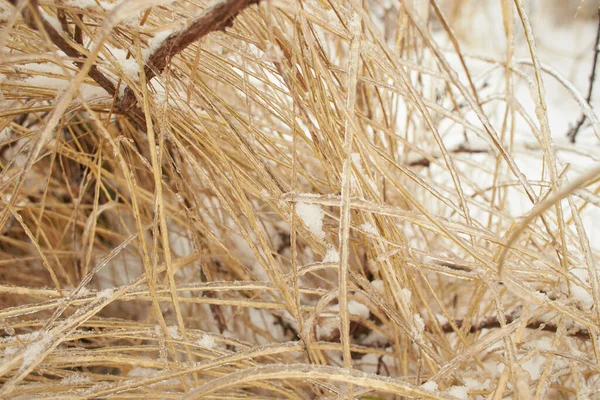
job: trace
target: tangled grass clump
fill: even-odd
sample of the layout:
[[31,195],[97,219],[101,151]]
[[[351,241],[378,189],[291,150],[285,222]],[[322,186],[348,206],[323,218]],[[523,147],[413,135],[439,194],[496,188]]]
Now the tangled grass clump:
[[[544,84],[558,81],[567,101],[578,104],[588,121],[580,135],[600,139],[600,123],[584,96],[552,68],[540,62],[527,10],[520,0],[502,2],[496,22],[504,34],[503,56],[496,59],[466,52],[461,36],[451,29],[458,0],[414,6],[413,2],[290,0],[141,1],[11,0],[0,9],[0,185],[0,398],[10,398],[307,399],[320,398],[584,398],[600,391],[600,305],[599,252],[589,233],[600,206],[596,149],[554,144]],[[527,60],[515,56],[518,37],[529,51]],[[584,168],[568,163],[571,156],[587,160]],[[529,88],[529,99],[516,94],[521,86]]]

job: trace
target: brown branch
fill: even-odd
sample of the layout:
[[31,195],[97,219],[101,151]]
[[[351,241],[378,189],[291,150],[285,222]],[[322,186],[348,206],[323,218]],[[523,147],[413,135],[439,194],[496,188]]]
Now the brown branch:
[[[75,25],[73,38],[78,44],[83,46],[83,32],[80,26],[76,23]],[[83,21],[83,14],[77,14],[77,19],[78,17],[79,21]]]
[[[217,0],[210,5],[197,17],[188,22],[186,27],[169,35],[149,57],[146,63],[144,70],[147,82],[163,71],[172,57],[181,52],[189,45],[210,33],[215,31],[224,30],[232,25],[234,18],[242,11],[251,5],[259,3],[260,0]],[[121,105],[121,109],[128,110],[135,104],[135,96],[132,89],[127,87]]]
[[[477,325],[470,326],[469,333],[474,333],[486,329],[492,329],[501,327],[500,323],[496,317],[486,317]],[[549,332],[557,332],[557,327],[555,324],[541,321],[532,321],[525,326],[529,329],[538,329]],[[589,332],[583,329],[575,328],[567,331],[567,336],[575,337],[584,340],[589,340],[590,338]],[[519,312],[505,315],[506,323],[507,325],[520,317]],[[441,326],[441,330],[445,333],[452,333],[454,331],[450,323],[446,323]],[[463,326],[464,320],[460,319],[456,319],[453,324],[460,329]]]
[[[488,153],[489,151],[485,149],[472,149],[465,146],[461,144],[460,146],[455,149],[450,151],[451,154],[467,153],[471,154],[484,153]],[[421,158],[411,162],[407,165],[411,167],[418,166],[429,167],[431,163],[430,159],[426,158]],[[431,156],[435,159],[438,157]]]
[[[587,95],[586,102],[591,105],[591,101],[596,72],[597,63],[598,55],[600,51],[599,47],[600,41],[600,7],[598,10],[598,25],[595,43],[594,51],[594,55],[592,67],[592,71],[590,77],[590,82]],[[567,135],[570,139],[571,143],[575,143],[577,135],[581,127],[584,123],[587,117],[583,112],[580,118],[574,127],[571,128]]]

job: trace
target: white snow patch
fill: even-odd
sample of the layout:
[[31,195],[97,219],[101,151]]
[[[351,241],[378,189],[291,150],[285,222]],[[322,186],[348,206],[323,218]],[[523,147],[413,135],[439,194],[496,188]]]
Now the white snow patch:
[[19,72],[24,73],[36,72],[57,75],[62,76],[64,75],[63,70],[61,67],[53,63],[45,62],[38,63],[29,63],[17,65],[13,68]]
[[535,341],[535,347],[540,350],[544,350],[548,351],[552,349],[552,341],[550,337],[542,337]]
[[148,41],[148,45],[142,52],[144,63],[146,63],[151,55],[157,50],[164,41],[166,39],[174,32],[171,30],[166,30],[157,33],[153,38]]
[[475,390],[488,390],[490,387],[490,379],[486,379],[485,381],[481,382],[476,379],[467,377],[466,376],[463,380],[467,388]]
[[[569,286],[571,297],[580,302],[580,304],[588,309],[594,304],[593,296],[591,294],[585,287],[580,286],[571,280]],[[589,274],[586,268],[573,268],[570,272],[578,278],[583,283],[589,283]]]
[[316,327],[316,337],[318,340],[322,340],[327,339],[332,335],[335,329],[334,327],[318,325]]
[[335,247],[331,245],[328,245],[327,251],[325,257],[324,256],[323,262],[328,263],[326,262],[337,263],[339,262],[339,253]]
[[[22,83],[28,86],[42,88],[52,90],[56,90],[58,94],[67,89],[67,87],[71,84],[69,80],[62,77],[53,77],[38,75],[32,76],[22,81]],[[108,97],[108,93],[102,88],[98,86],[87,84],[80,84],[79,90],[83,98],[88,101],[97,99],[99,98]]]
[[363,318],[368,319],[370,313],[368,307],[354,300],[350,300],[348,303],[348,312],[353,315],[357,315],[362,317]]
[[421,385],[421,388],[429,392],[436,392],[438,389],[438,384],[434,381],[427,381]]
[[183,338],[183,337],[180,332],[178,327],[175,325],[168,327],[168,332],[170,337],[177,340],[182,340]]
[[264,55],[263,54],[264,59],[271,61],[275,61],[279,62],[283,60],[285,56],[283,52],[279,46],[270,42],[267,42],[265,50]]
[[214,337],[208,334],[204,334],[196,343],[198,345],[204,348],[210,349],[214,348],[216,344],[215,341]]
[[21,366],[21,370],[25,369],[37,360],[41,355],[45,351],[49,348],[52,342],[52,338],[48,333],[45,336],[33,343],[28,346],[23,353],[23,361]]
[[360,227],[361,230],[367,233],[375,236],[379,236],[379,232],[377,228],[371,224],[367,222],[367,223],[362,224]]
[[379,280],[375,280],[371,281],[371,284],[375,289],[378,293],[382,295],[385,294],[384,284],[382,280],[378,279]]
[[[137,60],[126,50],[112,47],[108,49],[112,55],[113,55],[125,74],[133,80],[135,81],[139,79],[139,66]],[[129,53],[129,59],[127,57]]]
[[44,19],[59,33],[63,33],[63,30],[61,25],[57,18],[52,16],[40,8],[40,12]]
[[[18,352],[19,348],[15,346],[11,347],[8,347],[0,351],[0,357],[8,357]],[[0,361],[0,365],[2,364]]]
[[74,7],[85,10],[88,9],[97,9],[99,8],[108,11],[112,10],[119,2],[111,3],[107,1],[103,0],[98,0],[98,3],[94,0],[64,0],[64,4],[70,7]]
[[314,235],[321,240],[325,240],[325,234],[323,230],[323,221],[325,213],[319,205],[309,204],[300,202],[296,204],[296,214],[300,217],[303,222]]
[[447,391],[447,393],[457,398],[462,400],[464,399],[468,399],[468,388],[464,386],[451,386]]
[[444,325],[444,324],[448,323],[448,319],[443,315],[438,313],[435,314],[437,315],[435,315],[440,325]]
[[416,313],[413,315],[415,327],[418,333],[419,337],[424,332],[425,324],[422,318],[419,314]]
[[540,377],[542,367],[546,359],[546,357],[539,355],[534,355],[534,356],[524,363],[523,362],[522,368],[529,373],[532,380],[536,380]]

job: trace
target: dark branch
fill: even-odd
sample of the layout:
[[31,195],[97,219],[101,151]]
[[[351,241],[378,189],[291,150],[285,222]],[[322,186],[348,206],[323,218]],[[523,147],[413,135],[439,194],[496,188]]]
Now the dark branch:
[[[488,153],[489,151],[485,149],[475,149],[467,147],[462,144],[455,149],[450,151],[451,154],[468,153],[472,154],[481,153]],[[430,159],[425,158],[421,158],[411,162],[407,166],[413,167],[418,166],[429,167],[431,163]]]
[[[487,317],[478,324],[470,327],[469,333],[474,333],[486,329],[500,328],[501,324],[496,317]],[[557,327],[555,324],[541,321],[533,321],[527,324],[527,328],[532,329],[540,329],[549,332],[557,332]],[[567,330],[567,336],[575,337],[584,340],[590,339],[589,332],[583,329],[573,328],[575,329]],[[519,318],[519,313],[505,314],[506,323],[508,324]],[[442,332],[449,333],[453,332],[452,326],[448,323],[441,325]],[[463,325],[464,322],[461,318],[454,321],[455,326],[460,329]]]
[[[189,22],[185,28],[173,33],[165,39],[153,53],[149,56],[144,69],[146,80],[149,81],[155,76],[160,74],[164,69],[173,56],[183,51],[187,46],[214,31],[219,31],[231,26],[235,17],[246,8],[257,3],[261,0],[218,0],[204,10],[200,15]],[[121,103],[121,107],[126,110],[135,105],[135,96],[130,87],[126,88],[124,97]]]
[[[597,63],[598,55],[600,51],[599,49],[600,39],[600,7],[598,10],[598,25],[595,43],[592,70],[590,77],[590,82],[586,99],[586,102],[591,105],[591,101],[595,79]],[[567,134],[571,141],[571,143],[575,143],[577,134],[587,118],[585,114],[582,113],[581,117],[576,124]]]

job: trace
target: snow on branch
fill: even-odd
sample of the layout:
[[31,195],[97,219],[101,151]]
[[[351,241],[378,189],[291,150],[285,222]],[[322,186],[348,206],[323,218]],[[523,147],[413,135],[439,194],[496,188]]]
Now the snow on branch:
[[[146,61],[144,70],[147,82],[155,76],[161,73],[165,68],[171,58],[182,51],[192,43],[212,32],[221,30],[222,31],[231,26],[236,16],[246,8],[254,4],[258,4],[260,0],[217,0],[213,2],[196,17],[190,20],[185,27],[168,35],[155,49],[148,57]],[[133,91],[128,87],[125,92],[121,105],[123,109],[128,110],[135,102],[135,97]]]
[[[210,33],[216,31],[223,31],[232,25],[235,18],[241,11],[254,4],[258,4],[261,0],[215,0],[196,17],[190,20],[184,28],[171,33],[162,40],[152,46],[147,53],[144,70],[147,82],[162,72],[172,57],[183,51],[186,47]],[[66,31],[59,32],[41,13],[37,0],[31,0],[22,12],[25,23],[33,30],[43,30],[57,47],[70,57],[83,60],[75,64],[82,65],[85,56],[74,47],[69,41],[75,43],[75,39]],[[126,87],[123,97],[118,105],[120,110],[126,112],[139,128],[145,129],[144,117],[142,112],[137,106],[134,92],[131,87]],[[117,89],[111,79],[105,75],[94,65],[90,68],[89,76],[112,96],[116,95]],[[8,0],[16,7],[17,0]]]

